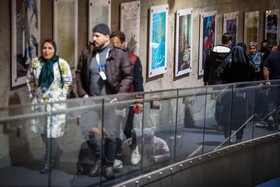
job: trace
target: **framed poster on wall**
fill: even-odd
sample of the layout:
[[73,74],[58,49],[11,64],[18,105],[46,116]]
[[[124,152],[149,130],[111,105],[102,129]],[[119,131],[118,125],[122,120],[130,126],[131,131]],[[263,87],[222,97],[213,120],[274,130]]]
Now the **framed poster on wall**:
[[19,86],[26,83],[26,74],[28,70],[29,65],[34,57],[39,57],[40,53],[40,19],[41,21],[40,14],[40,0],[28,0],[30,1],[22,0],[11,1],[12,9],[11,11],[12,15],[11,17],[12,21],[12,43],[11,47],[12,55],[11,60],[12,58],[11,71],[11,87]]
[[77,68],[76,67],[78,59],[77,55],[78,51],[78,39],[77,41],[78,35],[78,1],[74,0],[54,0],[54,39],[56,42],[58,47],[57,48],[57,55],[67,61],[72,71],[72,76],[74,75],[73,71]]
[[206,12],[201,14],[200,31],[200,49],[199,68],[199,75],[203,75],[204,73],[204,66],[206,57],[210,52],[210,51],[216,44],[216,17],[217,11],[214,11],[210,12]]
[[239,12],[231,12],[233,13],[228,13],[224,14],[224,21],[223,30],[223,34],[226,33],[228,33],[232,35],[232,43],[231,47],[233,47],[237,44],[238,36],[238,24]]
[[128,51],[139,56],[140,42],[140,1],[134,1],[132,2],[122,3],[121,6],[121,31],[125,33],[126,39],[126,46]]
[[[254,11],[252,12],[246,12],[245,14],[244,31],[244,43],[248,46],[249,46],[250,42],[255,41],[253,42],[258,42],[259,23],[259,11]],[[247,50],[249,50],[248,48],[247,46]]]
[[168,20],[168,4],[164,4],[166,5],[153,6],[151,7],[150,12],[150,22],[149,43],[149,78],[152,77],[165,73],[167,70],[167,44],[168,24],[167,26]]
[[175,70],[175,77],[191,72],[192,68],[192,31],[193,25],[192,27],[193,21],[193,10],[194,9],[191,8],[187,9],[177,10],[176,21],[176,41]]
[[279,9],[275,10],[270,10],[266,11],[265,24],[265,39],[274,39],[278,44],[279,40]]
[[111,28],[111,0],[89,0],[89,15],[88,19],[89,21],[88,26],[89,24],[88,31],[88,41],[92,42],[92,30],[95,25],[103,23],[107,25],[108,25],[109,28]]

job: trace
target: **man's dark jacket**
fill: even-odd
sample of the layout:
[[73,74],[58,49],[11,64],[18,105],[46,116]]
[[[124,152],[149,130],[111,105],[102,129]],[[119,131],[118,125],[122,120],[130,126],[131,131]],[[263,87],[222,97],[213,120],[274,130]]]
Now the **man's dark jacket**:
[[[134,79],[133,74],[133,66],[130,60],[128,55],[124,49],[114,47],[110,49],[109,56],[106,61],[106,71],[108,91],[110,94],[125,93],[130,93],[131,85]],[[82,52],[79,58],[78,65],[75,73],[76,75],[77,91],[79,96],[81,97],[89,93],[90,78],[89,71],[90,63],[92,62],[92,58],[95,56],[96,52],[91,50],[91,46],[87,46]]]
[[230,62],[223,62],[226,61],[230,61],[232,57],[231,56],[231,50],[229,47],[223,46],[216,46],[218,47],[214,47],[213,50],[210,51],[210,55],[207,55],[205,62],[204,72],[203,79],[204,82],[208,82],[209,85],[213,85],[222,84],[223,82],[221,79],[220,75],[225,67],[225,65],[229,63]]

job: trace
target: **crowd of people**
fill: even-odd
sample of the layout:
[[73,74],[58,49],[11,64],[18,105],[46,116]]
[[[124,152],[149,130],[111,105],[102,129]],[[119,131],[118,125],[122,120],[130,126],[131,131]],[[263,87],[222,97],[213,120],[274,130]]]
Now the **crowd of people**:
[[[83,115],[82,124],[82,131],[86,140],[81,145],[77,166],[77,170],[78,174],[86,174],[91,177],[98,176],[104,171],[104,176],[108,179],[114,178],[114,169],[123,167],[123,157],[129,157],[129,161],[125,159],[124,165],[138,165],[141,159],[143,163],[147,163],[147,167],[154,163],[158,163],[168,160],[169,156],[169,149],[165,141],[154,135],[154,128],[147,128],[143,129],[143,136],[138,135],[142,124],[135,129],[133,119],[143,111],[143,104],[140,102],[129,108],[127,120],[124,130],[127,139],[122,146],[122,141],[119,137],[121,128],[119,116],[116,114],[117,108],[112,107],[109,112],[105,112],[104,120],[104,126],[101,133],[98,124],[100,120],[100,116],[98,112],[91,110]],[[77,68],[75,72],[76,78],[77,92],[79,97],[84,98],[113,94],[136,92],[144,92],[143,86],[142,67],[139,57],[125,50],[125,36],[123,32],[119,31],[111,33],[107,25],[103,24],[98,24],[92,29],[93,41],[90,45],[84,48],[79,58]],[[72,81],[71,71],[67,62],[56,55],[57,47],[55,42],[51,40],[45,40],[42,46],[42,57],[33,59],[27,75],[27,84],[31,101],[33,103],[45,103],[66,100],[68,90]],[[42,121],[34,120],[34,125],[32,131],[41,133],[42,138],[46,145],[43,168],[39,173],[44,174],[49,173],[54,165],[56,154],[62,154],[56,139],[64,134],[64,129],[66,120],[64,114],[48,117]],[[39,106],[34,107],[34,112],[44,111],[42,110],[53,111],[66,107],[62,104],[55,104],[55,106],[50,108],[47,104],[45,109]],[[107,102],[112,103],[119,101],[116,97]],[[103,141],[104,149],[100,149]]]
[[[155,135],[154,128],[146,128],[142,130],[142,119],[137,126],[137,120],[143,111],[143,105],[140,97],[139,102],[129,107],[124,133],[126,137],[125,141],[120,140],[120,120],[116,112],[117,108],[112,107],[110,112],[104,112],[104,126],[101,131],[98,125],[100,118],[99,112],[90,111],[83,116],[82,131],[86,140],[81,146],[77,166],[78,174],[86,174],[92,177],[100,175],[103,170],[107,179],[114,179],[114,169],[127,165],[138,166],[141,160],[143,166],[150,167],[155,164],[165,163],[170,157],[169,148],[166,142]],[[78,96],[82,98],[123,93],[138,92],[144,92],[143,86],[142,67],[139,57],[125,50],[125,36],[123,32],[119,31],[111,33],[107,25],[98,23],[92,30],[93,42],[83,49],[78,61],[78,65],[75,73]],[[206,57],[203,81],[205,86],[238,82],[266,80],[266,85],[271,85],[270,80],[280,78],[280,51],[275,40],[262,41],[259,52],[257,42],[252,41],[249,46],[249,54],[247,54],[247,46],[243,43],[239,43],[231,49],[232,36],[226,32],[222,37],[222,45],[214,47]],[[45,103],[66,100],[68,91],[72,81],[71,71],[67,62],[56,55],[57,47],[55,42],[51,40],[45,40],[42,45],[42,56],[38,58],[33,58],[27,76],[27,84],[31,103]],[[227,91],[222,92],[221,99],[217,100],[215,116],[219,130],[224,130],[225,139],[230,136],[232,130],[238,130],[237,137],[237,142],[241,142],[244,128],[241,126],[248,118],[252,104],[252,93],[243,85],[233,94]],[[43,168],[39,173],[44,174],[49,173],[54,164],[55,156],[62,152],[57,143],[56,138],[63,136],[66,121],[65,114],[61,114],[37,120],[32,120],[32,131],[40,133],[46,148]],[[50,105],[34,105],[33,112],[54,111],[65,107],[62,103]],[[269,104],[256,110],[260,118],[279,105],[273,101],[267,100]],[[107,102],[112,103],[119,101],[116,97]],[[231,119],[230,115],[236,115],[239,117]],[[104,149],[100,148],[103,141]],[[231,112],[226,108],[232,108]],[[244,112],[240,108],[246,109]]]
[[[247,53],[247,47],[245,43],[238,43],[235,47],[231,48],[232,37],[228,32],[222,35],[222,45],[214,47],[207,56],[205,62],[204,76],[203,77],[204,85],[215,85],[239,82],[248,82],[245,84],[237,84],[232,94],[232,90],[223,90],[216,101],[216,106],[215,117],[217,124],[217,129],[223,131],[226,139],[230,136],[232,130],[237,130],[236,137],[236,142],[242,142],[243,131],[245,127],[245,123],[253,113],[258,121],[255,126],[264,126],[271,130],[275,128],[279,122],[277,115],[270,112],[279,107],[279,103],[276,99],[278,95],[277,88],[273,87],[265,90],[268,96],[264,98],[263,92],[255,92],[256,102],[254,106],[254,94],[253,89],[245,89],[254,81],[265,81],[265,85],[271,85],[270,80],[279,79],[280,77],[280,51],[275,40],[271,39],[262,41],[260,50],[258,50],[258,43],[255,41],[250,42],[249,47],[249,53]],[[255,115],[253,107],[257,108],[255,110]],[[263,82],[258,85],[262,86]],[[268,119],[270,119],[270,123],[268,123]],[[273,127],[270,125],[273,123]]]

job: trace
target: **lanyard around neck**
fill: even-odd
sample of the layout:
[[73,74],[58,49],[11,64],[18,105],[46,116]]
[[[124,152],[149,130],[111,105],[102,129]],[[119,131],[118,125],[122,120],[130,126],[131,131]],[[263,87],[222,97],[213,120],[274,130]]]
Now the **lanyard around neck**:
[[258,52],[257,52],[253,60],[253,63],[255,61],[258,55]]
[[[100,66],[100,57],[98,52],[96,55],[96,60],[99,67],[100,68],[104,67],[106,63],[102,64]],[[110,49],[108,49],[107,52],[105,62],[107,62],[106,61],[109,56]]]

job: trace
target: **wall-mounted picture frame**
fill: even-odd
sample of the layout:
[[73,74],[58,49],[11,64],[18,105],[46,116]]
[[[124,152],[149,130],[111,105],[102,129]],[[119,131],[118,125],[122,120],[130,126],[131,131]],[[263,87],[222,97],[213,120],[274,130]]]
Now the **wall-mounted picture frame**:
[[11,49],[12,53],[11,62],[11,87],[15,87],[26,83],[26,74],[28,70],[29,65],[34,57],[39,57],[40,53],[41,31],[40,32],[41,22],[41,13],[40,6],[41,0],[12,0],[11,3],[11,11],[12,17],[11,15],[12,23],[12,42]]
[[279,42],[279,26],[280,22],[279,15],[279,9],[275,9],[277,10],[270,10],[266,11],[265,16],[265,38],[266,40],[270,39],[274,39],[278,44]]
[[210,50],[216,45],[216,27],[217,19],[216,17],[217,11],[212,11],[210,12],[206,12],[201,14],[200,25],[200,47],[199,70],[199,75],[203,75],[204,73],[204,68],[205,60],[207,55],[210,54]]
[[121,31],[125,33],[126,39],[126,47],[128,51],[138,56],[139,56],[140,44],[140,1],[134,1],[132,2],[122,3],[121,6],[121,18],[120,23],[121,21]]
[[187,73],[191,72],[192,68],[192,45],[193,25],[193,11],[192,7],[187,9],[182,9],[177,11],[176,18],[176,44],[175,65],[175,77],[177,77]]
[[224,14],[224,20],[223,29],[223,33],[228,33],[232,35],[232,43],[231,47],[233,48],[237,43],[238,39],[238,24],[239,12],[230,12],[232,13],[228,13]]
[[[253,42],[258,42],[259,24],[259,11],[253,11],[251,12],[247,12],[245,13],[244,30],[244,43],[248,46],[249,46],[250,42],[255,41]],[[249,47],[246,48],[249,52]]]
[[109,28],[111,28],[111,0],[89,0],[89,7],[88,26],[89,24],[88,31],[88,41],[90,42],[94,41],[92,39],[92,30],[95,25],[103,23],[107,25],[108,25]]
[[148,76],[149,78],[165,73],[167,70],[167,46],[168,24],[168,11],[169,9],[168,4],[163,4],[165,5],[152,6],[150,10],[150,21],[149,42],[149,72]]
[[75,74],[74,72],[77,66],[78,56],[78,1],[74,0],[54,0],[54,28],[53,26],[54,40],[56,41],[57,45],[57,55],[67,61],[70,67],[72,72],[72,74],[73,78]]

